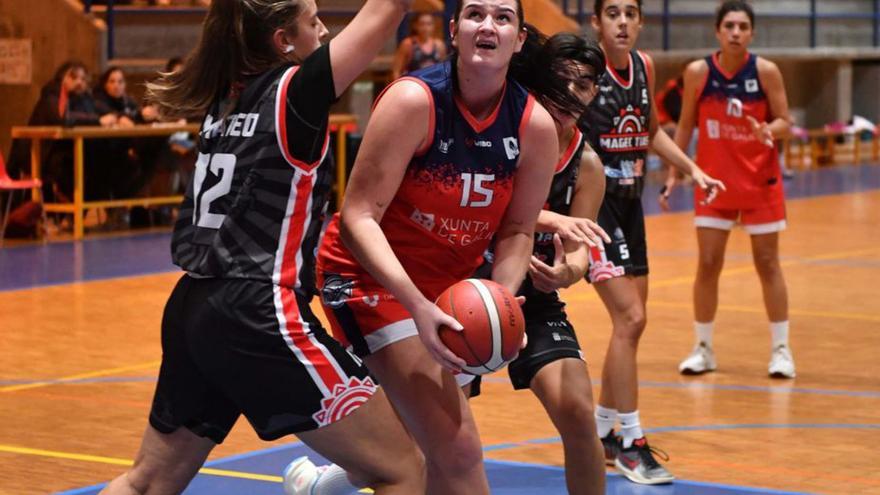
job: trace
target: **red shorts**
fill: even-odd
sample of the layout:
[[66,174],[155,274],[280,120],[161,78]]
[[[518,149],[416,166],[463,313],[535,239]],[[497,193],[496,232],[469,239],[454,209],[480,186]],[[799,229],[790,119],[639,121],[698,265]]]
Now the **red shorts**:
[[[331,274],[318,270],[317,282],[320,289],[322,306],[329,321],[333,335],[346,348],[363,358],[389,345],[410,337],[418,336],[418,330],[410,314],[392,293],[367,276],[358,276]],[[466,373],[456,374],[456,381],[460,387],[473,382],[474,376]]]
[[706,205],[696,202],[695,207],[695,217],[694,222],[696,227],[713,228],[723,230],[731,230],[738,221],[750,235],[756,235],[780,232],[786,228],[786,215],[784,202],[762,205],[758,208],[750,209],[724,209],[716,208],[712,204]]
[[330,323],[333,336],[357,355],[363,357],[395,342],[418,334],[416,326],[410,314],[392,293],[367,276],[345,275],[326,273],[318,269],[317,284],[320,289],[322,305]]

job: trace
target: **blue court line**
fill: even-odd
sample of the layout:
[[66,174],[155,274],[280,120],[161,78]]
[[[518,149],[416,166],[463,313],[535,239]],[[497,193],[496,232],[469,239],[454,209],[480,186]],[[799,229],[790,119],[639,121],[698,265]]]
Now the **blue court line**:
[[[141,275],[180,272],[171,262],[170,249],[170,233],[155,233],[149,233],[105,238],[31,245],[0,249],[0,291],[14,290]],[[791,200],[839,194],[867,192],[880,189],[880,165],[861,164],[863,165],[838,166],[798,172],[793,180],[785,181],[786,195]],[[680,212],[693,210],[692,187],[677,187],[669,200],[673,211]],[[643,194],[643,203],[646,215],[661,214],[656,199],[660,184],[648,183]]]
[[[607,473],[609,488],[618,484],[618,488],[612,489],[609,493],[641,494],[682,493],[694,494],[702,492],[693,488],[706,488],[706,493],[752,493],[775,494],[793,494],[798,492],[697,481],[677,480],[673,484],[656,487],[650,487],[631,484],[618,473]],[[285,458],[305,454],[312,456],[319,463],[324,462],[321,457],[308,450],[300,441],[222,458],[206,463],[205,466],[219,467],[226,464],[226,468],[238,471],[271,474],[276,467],[270,467],[265,464],[282,466],[286,460],[279,461],[278,457]],[[496,466],[542,471],[553,473],[554,483],[565,484],[560,479],[566,469],[560,466],[494,459],[486,459],[485,463],[488,474],[497,471]],[[85,487],[59,492],[65,495],[94,494],[107,484],[100,483]],[[559,439],[537,439],[528,443],[551,443]],[[252,467],[243,464],[239,461],[253,459],[257,464]],[[555,485],[546,487],[551,493],[558,493],[553,489],[560,488]],[[200,493],[194,486],[188,493]],[[494,445],[484,448],[486,452],[493,450]],[[260,486],[261,493],[267,493],[266,489]]]
[[[718,384],[695,382],[688,383],[641,381],[637,383],[642,388],[664,388],[720,390],[731,391],[744,391],[774,393],[791,393],[798,394],[844,396],[874,398],[880,398],[880,392],[870,391],[859,391],[824,389],[800,388],[780,386],[768,386],[725,384]],[[500,376],[483,376],[482,381],[486,383],[508,384],[509,380]],[[601,380],[593,379],[591,383],[595,386],[601,385]]]
[[[728,424],[710,425],[676,426],[645,428],[644,433],[664,433],[677,432],[734,430],[749,429],[880,429],[880,424],[848,424],[844,423],[814,424],[807,423],[805,424]],[[561,443],[561,436],[544,438],[497,444],[483,447],[484,452],[498,451],[535,445],[541,445]]]
[[[725,384],[712,384],[695,382],[689,383],[655,382],[646,381],[648,382],[639,382],[639,387],[652,388],[668,388],[701,389],[765,392],[774,393],[786,393],[843,396],[876,398],[880,398],[880,392],[870,391],[856,391],[824,389],[801,388],[778,386],[760,386]],[[596,381],[597,385],[602,382]]]

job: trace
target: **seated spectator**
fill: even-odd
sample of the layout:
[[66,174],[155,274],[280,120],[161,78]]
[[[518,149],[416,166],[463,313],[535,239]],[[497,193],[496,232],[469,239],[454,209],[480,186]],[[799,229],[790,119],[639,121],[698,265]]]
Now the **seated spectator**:
[[446,47],[443,40],[435,37],[435,22],[434,15],[428,12],[413,13],[410,29],[411,36],[402,40],[395,54],[392,66],[392,79],[396,79],[410,72],[438,63],[446,58]]
[[147,106],[142,109],[135,100],[126,93],[126,80],[122,68],[115,66],[111,66],[102,74],[94,91],[95,106],[100,115],[114,114],[117,118],[116,125],[122,127],[130,127],[137,123],[149,123],[158,120],[158,113],[154,106]]
[[[28,121],[29,126],[65,126],[94,125],[111,126],[116,124],[117,119],[115,115],[99,116],[92,97],[88,90],[88,73],[84,64],[77,61],[67,61],[58,68],[52,80],[45,84]],[[69,202],[73,191],[73,143],[69,140],[48,140],[43,142],[42,159],[42,173],[45,197],[50,201]],[[16,140],[11,155],[12,172],[17,176],[30,171],[30,140]],[[86,157],[95,154],[88,141],[86,141]]]
[[[151,174],[152,163],[139,160],[139,152],[143,151],[148,155],[156,155],[150,150],[157,147],[148,139],[144,140],[122,138],[95,140],[92,146],[99,153],[86,163],[86,196],[90,199],[120,199],[133,196],[148,181]],[[126,82],[124,73],[120,67],[112,66],[101,75],[93,92],[96,110],[102,117],[112,115],[116,121],[115,126],[124,128],[157,120],[158,115],[154,108],[141,109],[137,102],[126,93]]]

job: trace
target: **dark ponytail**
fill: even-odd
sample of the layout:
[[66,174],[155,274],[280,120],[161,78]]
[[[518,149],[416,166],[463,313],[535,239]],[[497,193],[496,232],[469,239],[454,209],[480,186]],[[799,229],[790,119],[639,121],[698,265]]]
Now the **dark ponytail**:
[[258,74],[285,63],[284,58],[275,50],[271,38],[276,29],[285,28],[292,36],[296,34],[296,20],[303,8],[301,0],[213,0],[208,14],[204,22],[200,39],[196,48],[187,58],[181,71],[163,73],[157,81],[147,84],[148,98],[158,104],[163,115],[170,117],[188,116],[205,112],[211,103],[228,95],[232,86],[246,76]]
[[572,87],[581,87],[584,83],[574,64],[581,64],[593,69],[593,75],[596,79],[604,73],[605,67],[604,54],[596,43],[571,33],[560,33],[548,38],[531,25],[526,24],[527,36],[522,50],[513,57],[508,74],[531,92],[545,107],[578,118],[585,112],[587,107],[577,94],[572,91]]

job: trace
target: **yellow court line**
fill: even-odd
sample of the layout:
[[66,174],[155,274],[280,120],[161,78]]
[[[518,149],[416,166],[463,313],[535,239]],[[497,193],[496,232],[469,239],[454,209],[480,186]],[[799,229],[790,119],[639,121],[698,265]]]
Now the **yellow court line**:
[[122,372],[148,368],[154,368],[160,365],[161,361],[155,360],[148,362],[126,366],[100,370],[68,376],[49,381],[41,381],[32,383],[0,387],[0,392],[10,392],[30,389],[59,384],[59,382],[65,382],[88,378],[111,375]]
[[[860,313],[834,312],[793,309],[789,309],[789,314],[796,316],[805,316],[857,320],[873,322],[880,322],[880,315],[876,315]],[[760,314],[765,314],[767,310],[762,306],[719,305],[717,310],[721,311],[742,312]],[[648,306],[659,306],[664,307],[688,309],[692,308],[691,303],[682,303],[667,301],[648,300]]]
[[[800,264],[812,261],[820,261],[846,258],[851,256],[855,256],[874,253],[880,251],[879,249],[877,247],[846,251],[842,251],[806,257],[795,260],[784,261],[779,264],[784,267]],[[653,289],[672,286],[692,284],[694,280],[695,275],[685,276],[649,281],[649,287]],[[564,298],[567,302],[582,302],[599,299],[595,291],[574,293]],[[736,267],[723,269],[720,276],[736,275],[755,272],[754,266],[750,264]],[[814,316],[828,316],[832,315],[849,314],[847,313],[821,313]],[[877,321],[872,315],[860,315],[868,317],[868,321]],[[857,316],[855,319],[866,319]]]
[[[65,459],[107,464],[126,466],[132,466],[134,461],[127,459],[63,452],[6,445],[0,444],[0,452],[29,455],[44,457]],[[280,476],[259,474],[203,467],[199,471],[201,474],[269,482],[282,483],[284,479]],[[358,492],[368,494],[375,492],[367,487]]]
[[[6,445],[0,445],[0,452],[20,454],[37,456],[90,462],[126,466],[133,466],[133,460],[100,456],[72,453],[29,448]],[[203,474],[253,480],[273,482],[281,483],[284,479],[279,476],[258,474],[210,468],[203,468],[198,471]]]

